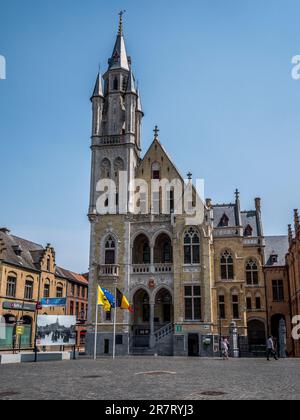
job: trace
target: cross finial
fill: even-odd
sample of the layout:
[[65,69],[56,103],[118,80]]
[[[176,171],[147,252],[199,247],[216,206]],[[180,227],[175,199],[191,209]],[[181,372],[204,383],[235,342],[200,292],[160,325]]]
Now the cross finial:
[[123,34],[123,16],[126,12],[126,10],[121,10],[119,14],[119,35],[122,36]]
[[193,177],[193,175],[190,170],[188,174],[187,174],[189,182],[190,181],[191,181]]
[[239,199],[240,197],[240,193],[238,189],[236,189],[235,193],[236,199]]
[[154,131],[155,137],[154,137],[156,141],[158,139],[158,135],[160,130],[159,129],[157,125],[156,124]]

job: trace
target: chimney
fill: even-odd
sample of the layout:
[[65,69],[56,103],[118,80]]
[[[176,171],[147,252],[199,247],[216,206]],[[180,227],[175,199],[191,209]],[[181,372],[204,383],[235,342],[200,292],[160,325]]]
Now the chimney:
[[0,232],[1,232],[8,235],[10,232],[11,231],[7,228],[5,227],[1,227],[3,228],[0,228]]
[[256,199],[255,197],[255,203],[256,211],[261,212],[261,198],[257,197]]
[[209,208],[213,207],[212,206],[212,199],[211,198],[207,198],[206,201],[206,206]]

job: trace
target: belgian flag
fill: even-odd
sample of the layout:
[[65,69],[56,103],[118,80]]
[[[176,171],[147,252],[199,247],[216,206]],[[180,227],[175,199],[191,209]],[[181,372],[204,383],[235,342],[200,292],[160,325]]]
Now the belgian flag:
[[117,290],[117,307],[118,307],[124,310],[128,310],[132,313],[134,312],[132,308],[124,294],[118,289]]

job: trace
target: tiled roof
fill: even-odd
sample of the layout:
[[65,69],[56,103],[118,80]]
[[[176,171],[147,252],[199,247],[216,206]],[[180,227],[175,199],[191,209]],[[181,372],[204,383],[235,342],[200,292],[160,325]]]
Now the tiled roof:
[[[288,240],[288,236],[267,236],[265,239],[266,246],[265,247],[265,253],[266,267],[286,266],[285,265],[285,257],[288,252],[289,244]],[[271,258],[274,254],[278,256],[278,261],[274,263]]]
[[[5,248],[1,256],[2,260],[8,263],[25,268],[33,270],[37,270],[36,264],[39,258],[42,254],[44,250],[43,246],[37,244],[29,241],[0,231],[0,238],[1,238]],[[18,247],[22,252],[18,256],[15,251]]]
[[253,237],[257,237],[258,236],[257,225],[257,216],[256,211],[247,211],[241,213],[242,218],[242,222],[244,230],[249,226],[252,228],[252,235]]
[[83,284],[88,285],[88,278],[86,275],[78,274],[60,267],[56,267],[56,275],[64,278],[74,282]]
[[225,205],[226,204],[223,205],[217,205],[213,206],[213,208],[214,228],[216,228],[220,227],[220,222],[225,213],[229,220],[228,224],[228,227],[236,227],[235,204],[231,204]]

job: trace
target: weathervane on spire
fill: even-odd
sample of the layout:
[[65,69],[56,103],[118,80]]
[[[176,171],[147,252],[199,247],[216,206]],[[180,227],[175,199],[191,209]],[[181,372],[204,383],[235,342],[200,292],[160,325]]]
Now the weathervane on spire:
[[123,16],[126,12],[126,10],[121,10],[119,14],[119,35],[122,36],[123,34]]

